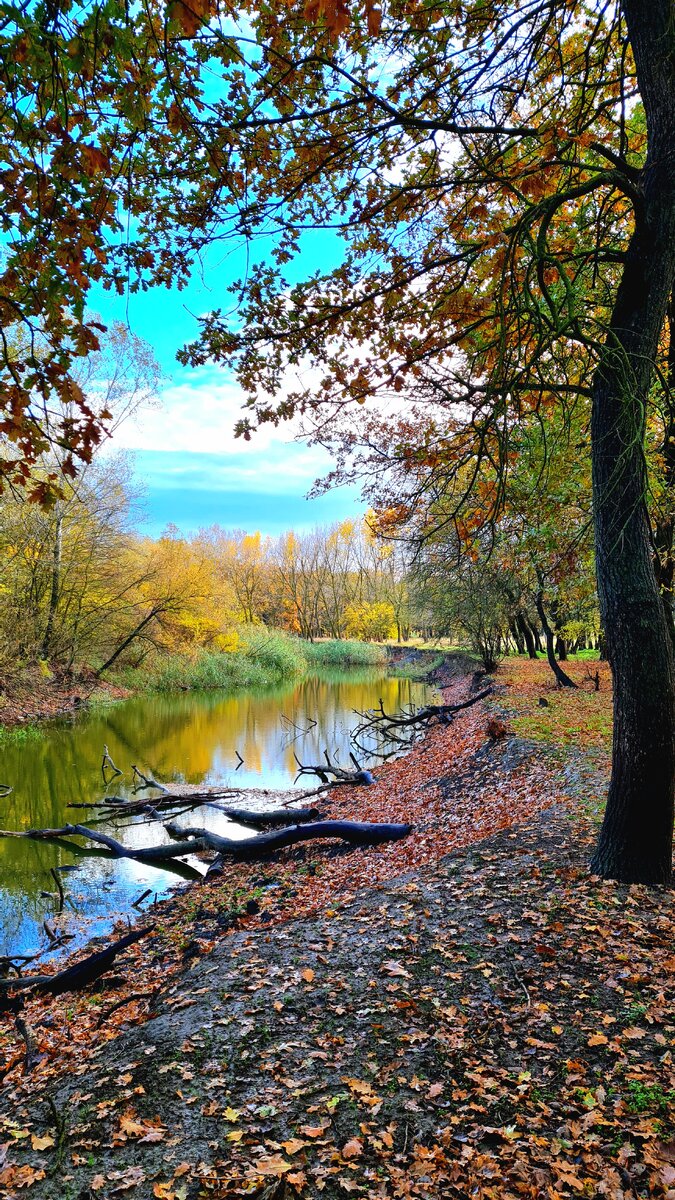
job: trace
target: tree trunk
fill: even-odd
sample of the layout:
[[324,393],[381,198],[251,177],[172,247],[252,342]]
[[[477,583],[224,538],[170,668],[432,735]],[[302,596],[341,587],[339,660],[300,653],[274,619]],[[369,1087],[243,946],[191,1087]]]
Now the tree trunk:
[[639,183],[643,201],[636,214],[605,347],[593,380],[592,445],[596,564],[600,609],[614,685],[614,719],[612,773],[603,826],[591,866],[597,874],[625,882],[669,883],[672,875],[672,845],[675,766],[675,677],[672,642],[655,574],[647,509],[644,460],[645,412],[657,349],[675,279],[675,163],[672,134],[675,123],[675,44],[671,0],[624,0],[623,5],[647,119],[648,153]]
[[50,652],[56,615],[60,594],[62,551],[62,512],[57,509],[55,520],[54,546],[53,547],[49,603],[47,621],[41,645],[40,655],[42,659],[47,659]]
[[510,634],[518,654],[524,654],[525,650],[525,642],[516,620],[515,619],[509,623]]
[[521,610],[516,615],[516,621],[523,638],[524,644],[530,659],[535,659],[537,658],[534,634],[526,616]]
[[549,664],[559,686],[573,688],[577,686],[560,666],[556,659],[554,647],[554,636],[553,631],[548,621],[544,607],[542,594],[540,592],[536,598],[536,607],[543,627],[546,640],[546,651]]
[[144,629],[149,624],[164,611],[162,607],[156,607],[143,619],[121,643],[104,663],[95,673],[96,679],[109,669],[122,653]]

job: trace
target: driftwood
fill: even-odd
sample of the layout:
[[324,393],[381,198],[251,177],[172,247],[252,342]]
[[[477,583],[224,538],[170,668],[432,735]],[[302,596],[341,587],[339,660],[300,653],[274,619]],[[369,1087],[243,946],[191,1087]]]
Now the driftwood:
[[101,772],[104,784],[107,788],[108,782],[106,775],[106,769],[109,768],[111,770],[113,778],[122,775],[123,773],[116,765],[113,761],[109,753],[108,746],[104,743],[103,754],[101,765]]
[[338,839],[354,846],[372,846],[388,841],[400,840],[408,835],[413,827],[408,824],[364,823],[341,820],[326,820],[287,828],[260,834],[255,837],[237,840],[224,837],[202,828],[181,828],[169,823],[165,827],[171,836],[179,837],[192,836],[204,842],[219,854],[241,861],[251,861],[298,842],[315,839]]
[[[156,781],[154,778],[145,776],[138,768],[135,764],[131,764],[132,774],[132,778],[134,781],[134,791],[154,788],[164,793],[168,793],[169,789],[164,785]],[[137,779],[141,782],[136,783]]]
[[[332,764],[326,748],[324,752],[325,764],[313,765],[303,764],[294,752],[294,757],[299,769],[296,776],[296,780],[306,774],[315,774],[324,785],[328,785],[332,787],[340,785],[372,785],[375,781],[371,772],[361,767],[353,753],[350,752],[350,757],[354,766],[353,770],[345,769]],[[333,780],[329,779],[329,775],[333,775]]]
[[[415,734],[434,724],[448,725],[452,723],[456,714],[472,706],[491,694],[493,688],[489,686],[465,701],[453,704],[431,704],[415,710],[394,715],[389,714],[385,711],[381,698],[377,708],[366,712],[355,712],[362,720],[352,733],[352,741],[360,750],[382,758],[388,758],[400,748],[410,744],[410,739],[399,735],[402,731],[408,731]],[[393,749],[378,751],[364,746],[361,739],[372,734],[393,745]]]
[[0,980],[0,988],[2,992],[31,989],[55,995],[83,988],[103,974],[110,968],[118,954],[148,934],[155,926],[149,926],[142,929],[132,931],[103,949],[88,956],[79,962],[54,975],[25,976],[19,979]]

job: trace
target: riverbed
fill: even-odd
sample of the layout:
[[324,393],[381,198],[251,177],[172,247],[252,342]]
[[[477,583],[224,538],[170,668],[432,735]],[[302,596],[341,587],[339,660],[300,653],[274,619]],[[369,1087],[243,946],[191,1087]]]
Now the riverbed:
[[[3,829],[58,828],[69,822],[90,824],[98,818],[93,805],[106,795],[133,796],[132,766],[164,784],[184,783],[218,787],[291,791],[298,769],[296,758],[305,763],[320,763],[326,747],[335,763],[349,765],[350,731],[358,721],[355,712],[375,707],[381,698],[388,713],[427,700],[431,691],[424,683],[387,676],[381,669],[325,670],[300,681],[263,689],[145,694],[116,704],[85,711],[72,718],[49,721],[27,734],[4,736],[0,742],[0,781],[14,790],[0,801],[0,825]],[[67,846],[22,839],[0,839],[0,955],[30,954],[50,946],[43,922],[52,922],[55,900],[54,869],[62,880],[67,899],[64,917],[55,927],[72,935],[68,948],[109,930],[113,922],[146,890],[145,908],[181,880],[177,872],[127,859],[111,859],[104,850],[82,856]],[[160,824],[139,817],[132,821],[99,823],[96,828],[137,849],[169,840]],[[232,836],[250,834],[212,810],[202,809],[185,819]],[[104,744],[123,775],[102,779],[101,766]],[[184,875],[194,877],[200,866],[195,862],[186,864]],[[360,757],[365,766],[378,761],[367,752]],[[305,776],[301,782],[311,789],[319,780]]]

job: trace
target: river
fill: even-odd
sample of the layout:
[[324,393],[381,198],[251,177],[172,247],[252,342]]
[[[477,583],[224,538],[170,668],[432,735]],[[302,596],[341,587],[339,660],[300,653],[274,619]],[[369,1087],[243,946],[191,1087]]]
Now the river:
[[[113,705],[84,711],[74,718],[48,722],[25,737],[11,733],[0,738],[0,780],[14,790],[0,801],[0,825],[3,829],[56,828],[70,822],[92,823],[97,811],[69,806],[90,804],[108,794],[133,796],[131,765],[163,783],[183,783],[283,790],[292,789],[297,769],[294,753],[302,762],[321,762],[325,746],[337,764],[349,765],[349,731],[357,722],[354,711],[375,707],[381,697],[388,713],[429,698],[426,684],[387,676],[377,669],[325,670],[296,682],[264,689],[146,694]],[[68,897],[65,925],[73,937],[71,948],[90,937],[109,932],[112,923],[146,888],[161,898],[178,880],[175,872],[126,859],[111,859],[102,852],[82,857],[64,846],[23,839],[0,839],[0,955],[30,954],[48,945],[42,922],[56,911],[54,899],[41,893],[56,891],[50,869],[57,867]],[[160,824],[137,818],[123,826],[100,822],[97,827],[136,849],[168,840]],[[186,820],[232,835],[238,830],[213,810],[201,809]],[[101,764],[104,743],[123,775],[103,787]],[[307,776],[301,782],[310,789],[319,781]]]

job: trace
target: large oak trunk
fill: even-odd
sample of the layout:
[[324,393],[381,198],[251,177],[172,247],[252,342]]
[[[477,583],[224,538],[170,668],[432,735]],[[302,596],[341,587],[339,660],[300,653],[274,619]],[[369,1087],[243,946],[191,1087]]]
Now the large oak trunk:
[[675,124],[675,42],[672,31],[672,0],[623,0],[649,131],[648,155],[639,183],[644,202],[637,206],[635,231],[629,246],[605,349],[594,380],[592,427],[594,511],[599,601],[614,684],[614,723],[612,775],[603,825],[591,867],[602,876],[629,882],[669,883],[672,875],[673,800],[675,773],[675,678],[672,643],[654,571],[652,539],[647,511],[644,451],[646,405],[658,343],[675,277],[675,166],[671,135]]

